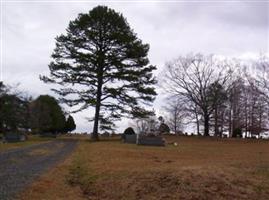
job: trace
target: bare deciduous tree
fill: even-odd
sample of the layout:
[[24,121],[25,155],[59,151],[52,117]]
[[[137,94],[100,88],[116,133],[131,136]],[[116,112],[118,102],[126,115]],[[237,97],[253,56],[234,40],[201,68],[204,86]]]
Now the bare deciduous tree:
[[185,117],[186,113],[186,111],[183,106],[183,101],[182,103],[179,99],[175,99],[173,100],[169,100],[171,101],[167,104],[169,105],[165,107],[165,109],[168,115],[167,118],[167,122],[168,124],[176,135],[177,134],[181,131],[182,131],[183,125],[183,118]]
[[192,102],[201,112],[203,119],[204,131],[204,135],[208,136],[209,134],[210,123],[209,125],[210,118],[214,111],[216,102],[218,102],[221,97],[215,96],[213,101],[210,92],[210,87],[214,84],[218,84],[225,88],[228,81],[231,77],[232,72],[228,63],[222,60],[218,59],[214,55],[206,56],[199,54],[194,55],[189,55],[185,57],[181,57],[171,62],[167,63],[166,67],[166,71],[164,81],[164,86],[170,94],[178,96],[186,101]]

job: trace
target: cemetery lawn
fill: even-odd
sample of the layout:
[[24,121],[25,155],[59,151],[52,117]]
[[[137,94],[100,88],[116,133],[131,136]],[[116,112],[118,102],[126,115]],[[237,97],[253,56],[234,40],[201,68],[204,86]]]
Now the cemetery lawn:
[[28,135],[28,140],[27,140],[23,142],[7,143],[2,143],[0,140],[0,152],[2,151],[18,148],[31,145],[36,144],[37,144],[50,141],[53,139],[51,138],[43,138],[36,135],[30,135],[29,137]]
[[[107,200],[112,199],[182,199],[212,200],[229,199],[268,199],[269,193],[269,141],[261,140],[225,139],[190,137],[180,137],[170,136],[166,138],[169,144],[165,147],[153,147],[139,146],[132,144],[122,144],[118,139],[108,140],[92,143],[85,139],[81,139],[77,148],[73,154],[63,163],[46,174],[30,187],[26,191],[22,199],[103,199]],[[179,146],[173,146],[171,142],[177,142]]]

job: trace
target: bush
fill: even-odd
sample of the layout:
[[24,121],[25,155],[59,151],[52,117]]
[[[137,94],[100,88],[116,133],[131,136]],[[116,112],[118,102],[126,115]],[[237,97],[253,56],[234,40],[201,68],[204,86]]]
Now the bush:
[[162,133],[170,133],[170,129],[168,125],[164,123],[162,123],[159,128],[159,132]]
[[127,127],[129,128],[125,129],[124,134],[129,135],[134,135],[135,133],[135,132],[132,127]]

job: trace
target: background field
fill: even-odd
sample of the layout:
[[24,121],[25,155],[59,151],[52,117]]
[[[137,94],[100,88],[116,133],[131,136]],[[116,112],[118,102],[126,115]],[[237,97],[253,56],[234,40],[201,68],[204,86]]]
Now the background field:
[[[168,144],[166,147],[148,147],[129,144],[122,144],[118,139],[108,140],[92,143],[82,138],[77,149],[68,160],[51,171],[31,186],[27,192],[21,196],[21,199],[74,199],[75,196],[78,199],[198,199],[267,199],[269,195],[269,141],[261,140],[225,139],[190,137],[180,137],[171,136],[166,137]],[[179,146],[173,146],[171,142],[177,142]]]

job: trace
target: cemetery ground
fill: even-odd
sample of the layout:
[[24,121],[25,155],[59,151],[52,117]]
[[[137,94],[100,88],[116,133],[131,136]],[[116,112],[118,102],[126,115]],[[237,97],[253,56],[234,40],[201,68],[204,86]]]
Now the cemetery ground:
[[48,170],[53,167],[58,163],[64,160],[65,157],[71,153],[74,149],[76,145],[76,141],[72,139],[55,139],[51,141],[47,141],[50,139],[39,139],[41,140],[36,139],[35,142],[29,143],[25,146],[21,147],[16,146],[16,148],[0,151],[0,158],[0,199],[5,200],[14,199],[17,194],[24,190],[30,184],[37,179],[40,175],[44,173]]
[[[29,135],[27,140],[23,142],[6,143],[4,143],[0,141],[0,152],[7,150],[15,149],[17,148],[29,146],[31,145],[38,144],[51,141],[52,139],[53,138],[44,137],[40,137],[37,135]],[[1,133],[0,135],[1,137]]]
[[[218,138],[211,138],[175,136],[166,136],[167,143],[167,147],[159,147],[139,146],[132,144],[124,144],[120,142],[119,138],[106,138],[99,142],[91,142],[85,137],[80,138],[76,149],[67,159],[45,174],[22,192],[17,199],[27,200],[40,199],[82,199],[178,199],[196,199],[202,200],[212,199],[216,200],[221,199],[259,199],[263,200],[268,199],[269,193],[269,140]],[[177,146],[171,144],[177,142]]]

